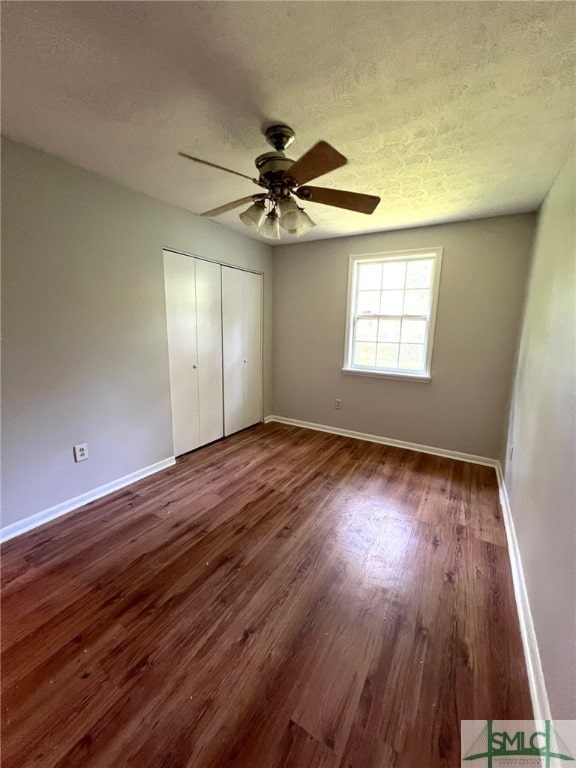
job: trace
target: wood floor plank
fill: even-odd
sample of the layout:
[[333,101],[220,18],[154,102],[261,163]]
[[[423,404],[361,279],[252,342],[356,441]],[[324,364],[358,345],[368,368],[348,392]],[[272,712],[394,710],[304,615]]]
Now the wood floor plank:
[[320,743],[291,720],[276,748],[277,754],[270,754],[270,765],[279,768],[302,768],[302,766],[314,766],[314,768],[337,768],[338,763],[333,752]]
[[530,718],[531,710],[495,473],[489,468],[275,423],[249,429],[180,458],[176,465],[2,546],[2,765],[11,768],[453,768],[459,764],[459,719]]

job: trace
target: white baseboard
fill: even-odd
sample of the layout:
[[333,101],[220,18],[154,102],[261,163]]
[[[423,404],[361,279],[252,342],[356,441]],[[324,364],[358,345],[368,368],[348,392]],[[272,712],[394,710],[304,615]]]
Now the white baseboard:
[[496,468],[499,462],[495,459],[429,446],[393,439],[361,432],[354,431],[273,415],[269,415],[264,419],[265,423],[276,422],[353,438],[414,451],[492,467]]
[[175,464],[175,459],[173,456],[143,468],[97,488],[16,522],[0,529],[0,543],[20,535],[89,503]]
[[499,460],[386,438],[379,436],[322,425],[273,415],[265,417],[265,423],[275,422],[369,441],[420,452],[493,467],[496,471],[499,488],[499,494],[503,515],[513,580],[515,598],[534,714],[536,720],[551,719],[550,708],[528,596],[516,534],[508,496],[504,481],[501,465]]
[[523,570],[520,552],[508,495],[499,461],[496,469],[507,541],[520,628],[535,720],[552,720],[548,696],[541,661]]

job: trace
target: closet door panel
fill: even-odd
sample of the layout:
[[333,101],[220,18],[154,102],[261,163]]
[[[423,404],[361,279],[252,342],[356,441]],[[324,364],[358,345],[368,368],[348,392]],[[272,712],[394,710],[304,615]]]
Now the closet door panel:
[[199,402],[199,432],[200,446],[223,437],[223,390],[222,357],[221,274],[221,265],[214,263],[196,259],[196,301]]
[[244,272],[240,270],[222,266],[222,341],[224,388],[224,435],[229,435],[244,428],[244,384],[243,380],[244,340],[243,279]]
[[249,426],[259,422],[262,416],[262,276],[254,273],[245,272],[243,279],[244,345],[244,426]]
[[187,256],[171,252],[164,252],[164,267],[169,363],[172,409],[174,452],[176,456],[183,454],[199,446],[200,439],[198,399],[199,389],[196,340],[197,335],[196,322],[195,261]]

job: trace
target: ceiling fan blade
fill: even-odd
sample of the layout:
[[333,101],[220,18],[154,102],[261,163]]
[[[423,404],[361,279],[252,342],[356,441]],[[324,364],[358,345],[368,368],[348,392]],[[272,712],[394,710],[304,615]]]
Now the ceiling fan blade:
[[303,186],[294,192],[300,199],[312,202],[333,206],[367,214],[372,214],[379,203],[381,198],[376,196],[335,189],[308,186]]
[[286,176],[294,180],[298,186],[338,168],[346,164],[348,160],[325,141],[321,141],[316,144],[295,162],[290,169],[286,172]]
[[179,152],[178,155],[188,159],[214,168],[219,169],[250,180],[258,184],[257,180],[252,177],[246,175],[227,168],[204,160],[194,157],[182,152]]
[[250,202],[251,203],[260,197],[251,195],[234,201],[223,205],[200,214],[201,216],[208,217],[216,216],[223,213]]

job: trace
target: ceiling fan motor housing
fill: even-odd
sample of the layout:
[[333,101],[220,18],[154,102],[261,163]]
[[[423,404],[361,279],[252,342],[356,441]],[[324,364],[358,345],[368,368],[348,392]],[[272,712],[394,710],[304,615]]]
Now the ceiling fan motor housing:
[[293,165],[294,161],[286,157],[282,151],[275,151],[262,154],[257,157],[255,161],[255,165],[259,172],[260,178],[270,184],[279,183],[283,180],[284,175]]

